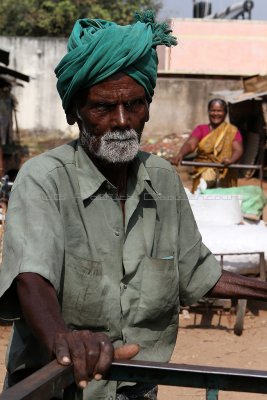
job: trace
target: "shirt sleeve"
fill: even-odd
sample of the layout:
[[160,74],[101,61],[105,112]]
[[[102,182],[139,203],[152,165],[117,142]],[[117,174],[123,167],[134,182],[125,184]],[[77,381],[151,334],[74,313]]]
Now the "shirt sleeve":
[[2,265],[0,271],[0,317],[6,319],[12,319],[19,315],[19,308],[16,295],[14,280],[19,273],[28,272],[38,273],[50,282],[58,292],[60,284],[61,267],[63,263],[64,251],[64,237],[62,224],[57,204],[55,188],[53,188],[48,178],[42,184],[42,179],[37,179],[30,175],[21,177],[18,184],[15,183],[9,200],[7,216],[5,224]]
[[220,265],[208,248],[203,244],[201,236],[196,223],[186,194],[181,184],[179,186],[177,198],[178,200],[178,216],[179,238],[178,256],[179,270],[179,291],[181,304],[188,305],[195,303],[200,299],[216,284],[220,277],[222,272]]
[[190,136],[193,137],[195,137],[200,141],[204,138],[207,133],[209,133],[209,126],[207,125],[197,125],[193,130]]
[[243,138],[239,130],[237,130],[234,140],[240,143],[244,142],[243,141]]

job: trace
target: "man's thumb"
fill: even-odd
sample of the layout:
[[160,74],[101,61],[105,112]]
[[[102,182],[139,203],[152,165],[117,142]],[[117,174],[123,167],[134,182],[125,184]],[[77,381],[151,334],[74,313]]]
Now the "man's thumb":
[[115,349],[114,356],[114,360],[125,360],[130,359],[137,355],[140,350],[140,346],[137,344],[127,344]]

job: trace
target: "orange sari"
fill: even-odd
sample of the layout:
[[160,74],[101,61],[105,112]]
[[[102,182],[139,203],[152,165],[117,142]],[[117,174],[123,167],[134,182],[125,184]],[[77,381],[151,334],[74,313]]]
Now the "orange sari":
[[[197,151],[199,156],[193,161],[211,163],[222,163],[223,159],[232,157],[232,145],[238,128],[228,123],[224,122],[207,135],[199,142]],[[217,185],[221,187],[231,187],[237,185],[237,170],[230,170],[226,168],[218,169],[220,168],[202,167],[195,167],[194,169],[192,193],[195,191],[199,183],[201,177],[207,181],[209,187],[216,187]]]

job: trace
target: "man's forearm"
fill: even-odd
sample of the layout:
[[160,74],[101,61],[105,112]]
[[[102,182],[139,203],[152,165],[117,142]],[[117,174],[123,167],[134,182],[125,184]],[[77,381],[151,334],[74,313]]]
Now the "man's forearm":
[[38,274],[32,273],[21,273],[16,279],[17,287],[17,291],[22,310],[23,316],[27,324],[33,333],[47,349],[52,357],[54,340],[56,333],[67,332],[68,330],[61,316],[60,308],[55,290],[51,284]]
[[[27,324],[33,333],[47,349],[51,356],[56,356],[58,362],[63,365],[69,365],[72,361],[74,368],[74,375],[76,383],[80,388],[84,389],[92,378],[101,379],[110,366],[114,358],[114,348],[109,338],[103,333],[94,333],[88,330],[82,330],[72,331],[67,328],[61,316],[60,308],[55,290],[51,284],[43,278],[37,274],[31,273],[22,273],[17,278],[17,290],[23,314]],[[115,356],[118,359],[128,359],[134,357],[139,351],[139,346],[134,344],[122,346],[115,351]]]
[[252,299],[256,300],[267,301],[267,282],[258,280],[254,278],[250,278],[237,274],[226,271],[223,271],[222,276],[213,288],[207,293],[205,297],[224,298]]

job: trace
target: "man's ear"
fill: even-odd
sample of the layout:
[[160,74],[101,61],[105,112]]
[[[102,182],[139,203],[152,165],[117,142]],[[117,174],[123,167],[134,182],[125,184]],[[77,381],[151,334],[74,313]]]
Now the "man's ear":
[[145,118],[145,122],[148,122],[150,117],[150,102],[147,101],[147,114]]
[[77,118],[76,113],[72,110],[71,110],[67,112],[66,115],[67,122],[69,125],[73,125],[77,122]]
[[76,97],[77,96],[73,97],[66,111],[66,117],[67,123],[70,125],[74,125],[77,121],[78,123],[77,110],[77,101]]

